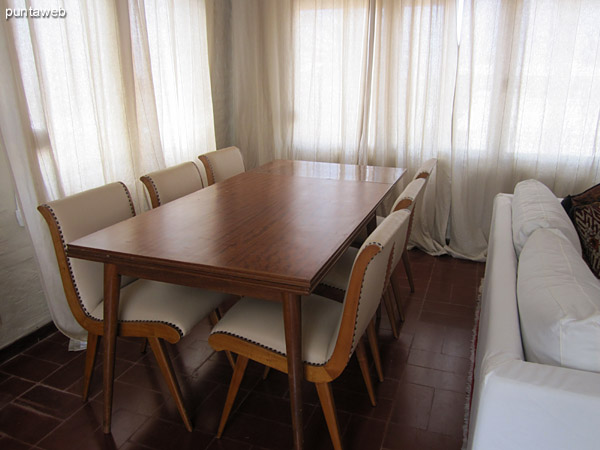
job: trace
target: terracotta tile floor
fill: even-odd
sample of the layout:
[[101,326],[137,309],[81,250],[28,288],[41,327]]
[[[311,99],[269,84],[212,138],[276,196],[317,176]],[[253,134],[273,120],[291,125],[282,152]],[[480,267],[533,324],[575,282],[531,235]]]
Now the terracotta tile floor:
[[[185,431],[151,353],[140,354],[140,341],[120,339],[118,343],[112,433],[105,436],[101,430],[101,359],[94,373],[89,403],[80,401],[84,353],[67,351],[68,340],[56,331],[15,355],[3,349],[0,361],[0,449],[211,449],[284,449],[292,446],[287,380],[285,375],[272,371],[266,380],[261,380],[262,367],[251,362],[222,440],[214,437],[232,371],[223,356],[212,351],[207,342],[210,327],[206,322],[170,350],[189,411],[193,414],[195,426],[193,433]],[[385,380],[378,384],[373,370],[378,406],[370,406],[357,363],[353,357],[345,373],[332,384],[345,449],[460,449],[462,444],[465,388],[469,367],[470,344],[478,286],[484,271],[484,264],[443,257],[432,257],[418,251],[411,251],[411,258],[416,287],[414,295],[404,288],[406,318],[399,341],[393,338],[385,312],[379,322],[379,336]],[[314,387],[307,383],[304,387],[305,448],[313,450],[332,448]],[[402,268],[395,276],[405,278]]]

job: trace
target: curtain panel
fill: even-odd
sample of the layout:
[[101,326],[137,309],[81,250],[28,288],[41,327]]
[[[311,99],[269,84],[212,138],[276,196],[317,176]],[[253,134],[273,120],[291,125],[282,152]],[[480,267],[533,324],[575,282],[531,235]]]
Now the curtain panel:
[[256,157],[255,165],[280,157],[347,163],[356,163],[406,167],[408,181],[423,162],[432,157],[438,158],[437,168],[425,194],[424,207],[414,225],[410,243],[430,252],[485,261],[493,198],[498,192],[512,192],[516,182],[535,177],[549,186],[558,197],[579,192],[600,181],[598,153],[600,110],[600,3],[594,0],[290,0],[282,1],[232,0],[233,29],[234,109],[236,141]]
[[116,181],[125,182],[132,194],[138,212],[149,207],[139,177],[146,173],[188,160],[195,160],[199,154],[215,150],[215,141],[207,47],[205,1],[132,0],[74,1],[28,1],[8,0],[1,2],[6,11],[64,11],[56,18],[13,17],[1,23],[2,62],[0,73],[3,89],[0,129],[14,177],[22,211],[33,242],[51,315],[58,328],[73,339],[84,339],[87,334],[73,319],[65,299],[49,232],[35,207],[44,202]]

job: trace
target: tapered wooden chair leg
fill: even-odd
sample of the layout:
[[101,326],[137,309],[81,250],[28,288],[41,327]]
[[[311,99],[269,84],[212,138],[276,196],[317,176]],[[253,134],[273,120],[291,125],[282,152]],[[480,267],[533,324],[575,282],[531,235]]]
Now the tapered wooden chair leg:
[[367,361],[365,348],[363,339],[360,339],[357,345],[356,349],[356,353],[359,364],[364,381],[366,386],[370,401],[372,406],[376,406],[376,401],[369,369],[368,361]]
[[[220,318],[220,312],[217,310],[213,310],[209,315],[209,321],[213,327],[214,326],[218,323],[218,322]],[[227,350],[226,349],[225,353],[230,365],[233,368],[231,369],[235,368],[235,361],[231,352]]]
[[394,309],[388,289],[384,290],[383,298],[386,309],[390,323],[394,338],[398,339],[399,337]]
[[375,366],[378,377],[380,382],[383,382],[384,380],[381,361],[377,339],[375,327],[375,318],[373,318],[369,324],[366,331],[369,344],[374,361]]
[[82,400],[87,402],[90,387],[91,379],[95,363],[97,352],[99,339],[99,335],[88,333],[86,355],[84,371],[83,386]]
[[248,358],[238,354],[234,370],[228,391],[223,411],[221,417],[217,433],[217,438],[220,438],[223,432],[226,423],[230,414],[242,380],[248,363]]
[[270,367],[269,366],[265,366],[262,377],[263,380],[266,380],[270,371]]
[[342,445],[336,411],[331,388],[330,383],[315,383],[321,405],[329,431],[334,450],[342,450]]
[[414,283],[412,273],[409,256],[408,257],[408,252],[405,250],[402,254],[402,256],[401,256],[405,270],[410,288],[411,293],[414,293],[415,291]]
[[164,346],[164,342],[160,339],[155,337],[150,337],[148,340],[156,358],[159,367],[164,377],[170,392],[174,399],[178,410],[187,430],[191,432],[193,428],[184,405],[179,385],[175,377],[172,365],[170,359],[167,354]]
[[148,340],[147,338],[144,338],[140,349],[140,353],[144,354],[145,353],[146,353],[147,348]]

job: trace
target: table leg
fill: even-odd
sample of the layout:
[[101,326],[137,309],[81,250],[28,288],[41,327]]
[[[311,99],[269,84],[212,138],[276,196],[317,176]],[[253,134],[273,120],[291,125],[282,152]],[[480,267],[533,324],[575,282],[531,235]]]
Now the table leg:
[[303,448],[302,393],[303,367],[302,357],[301,314],[300,296],[292,294],[284,294],[283,299],[283,310],[288,368],[288,377],[289,383],[294,443],[294,449],[299,450]]
[[115,356],[117,329],[118,309],[121,277],[117,271],[117,267],[113,264],[106,263],[104,267],[104,321],[103,326],[104,330],[103,343],[104,354],[103,357],[103,380],[104,402],[104,408],[103,429],[104,433],[111,433],[111,425],[112,401]]

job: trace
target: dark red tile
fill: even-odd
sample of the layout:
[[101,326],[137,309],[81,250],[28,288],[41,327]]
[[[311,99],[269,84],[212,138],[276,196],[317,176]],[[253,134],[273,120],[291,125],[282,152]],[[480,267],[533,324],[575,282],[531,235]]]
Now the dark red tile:
[[453,436],[449,436],[437,433],[422,430],[418,430],[416,438],[416,448],[420,449],[437,450],[460,450],[462,447],[462,439]]
[[248,444],[224,438],[217,439],[215,438],[207,448],[207,450],[250,450],[255,448]]
[[38,358],[47,361],[62,365],[75,358],[82,353],[86,351],[81,352],[71,351],[68,350],[68,346],[63,343],[58,343],[49,339],[45,339],[24,352],[24,354]]
[[34,383],[18,377],[10,377],[10,376],[0,383],[0,408],[1,408],[12,401],[17,397],[21,395],[25,392],[30,389],[35,385]]
[[1,433],[0,434],[0,447],[4,450],[27,450],[32,447],[28,444],[24,443]]
[[394,424],[398,424],[417,428],[426,429],[429,422],[431,407],[433,401],[434,389],[429,387],[408,383],[403,383],[399,386],[394,405],[394,408],[390,417],[390,422]]
[[61,366],[58,364],[21,354],[8,361],[0,367],[0,371],[33,381],[40,381],[45,378],[50,374],[58,369]]
[[65,419],[72,415],[76,410],[81,408],[83,404],[81,398],[69,393],[50,388],[42,385],[37,385],[22,395],[14,401],[14,404],[20,405],[60,419]]
[[239,412],[230,416],[224,430],[223,437],[260,447],[275,450],[292,447],[292,425],[267,420],[251,415],[241,414]]
[[353,416],[350,421],[342,439],[344,445],[347,450],[371,450],[380,449],[385,435],[386,422],[370,418],[357,417]]
[[447,355],[415,349],[412,349],[408,359],[408,364],[434,369],[446,371],[466,375],[470,366],[469,359]]
[[0,432],[4,433],[11,437],[23,442],[30,444],[36,443],[54,429],[62,423],[59,419],[42,414],[13,404],[9,404],[0,411]]
[[[83,361],[76,360],[71,362],[43,380],[43,383],[53,387],[66,390],[71,393],[81,396],[83,391],[83,369],[84,371]],[[92,375],[88,399],[90,400],[97,396],[102,390],[102,364],[97,364],[94,369]],[[131,362],[119,359],[115,360],[114,376],[116,380],[123,373],[132,366]]]
[[[44,450],[60,450],[71,447],[75,444],[78,448],[84,448],[87,450],[115,450],[117,445],[113,434],[104,434],[101,428],[102,404],[87,403],[71,417],[53,431],[37,445]],[[115,429],[119,429],[120,425],[114,423],[117,412],[113,410],[113,423],[112,425]]]
[[420,430],[414,427],[398,424],[390,423],[386,431],[382,448],[389,450],[420,450],[423,448],[417,446],[417,434]]
[[447,315],[451,316],[456,317],[466,318],[470,320],[474,317],[474,307],[470,306],[446,303],[444,302],[438,302],[426,300],[423,305],[422,312],[428,312]]
[[[445,325],[431,324],[421,324],[415,332],[412,342],[412,348],[436,352],[441,352],[443,346],[446,329]],[[425,301],[424,306],[430,303],[430,302]]]
[[466,389],[466,384],[465,375],[422,367],[407,365],[404,375],[403,381],[410,383],[439,388],[461,393],[464,393]]
[[444,354],[466,358],[470,358],[471,350],[471,345],[473,333],[471,330],[459,329],[448,329],[444,337],[444,341],[442,349],[442,353]]
[[462,426],[464,422],[465,410],[466,394],[436,389],[434,396],[428,430],[434,432],[452,436],[458,438],[462,438]]
[[[117,409],[121,408],[136,413],[149,416],[156,412],[165,400],[163,394],[137,386],[122,383],[117,380],[114,382],[113,395],[113,409]],[[98,395],[98,399],[102,400],[102,395]],[[168,390],[166,395],[169,395]]]

